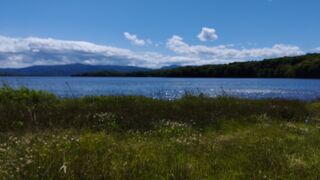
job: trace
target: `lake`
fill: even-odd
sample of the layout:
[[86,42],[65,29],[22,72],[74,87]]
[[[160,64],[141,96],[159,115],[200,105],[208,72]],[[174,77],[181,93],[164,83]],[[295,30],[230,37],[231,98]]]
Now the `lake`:
[[312,100],[316,99],[320,97],[320,80],[312,79],[268,79],[234,78],[161,78],[132,78],[110,77],[0,77],[1,86],[6,83],[15,88],[23,87],[27,87],[31,89],[48,91],[62,97],[76,97],[90,95],[142,95],[147,97],[172,99],[179,98],[187,92],[195,94],[203,93],[209,96],[213,97],[225,94],[238,97],[249,98],[284,98],[289,99]]

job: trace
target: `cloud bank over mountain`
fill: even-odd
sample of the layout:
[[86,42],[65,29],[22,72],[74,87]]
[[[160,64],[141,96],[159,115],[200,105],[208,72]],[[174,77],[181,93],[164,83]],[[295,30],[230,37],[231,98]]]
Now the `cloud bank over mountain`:
[[[195,45],[191,45],[184,41],[183,38],[177,35],[174,35],[166,41],[166,48],[171,52],[167,54],[148,50],[138,52],[128,49],[104,45],[100,45],[89,42],[81,41],[60,40],[49,38],[39,38],[35,37],[19,38],[0,36],[0,63],[1,67],[23,67],[35,65],[52,65],[63,64],[80,63],[98,65],[124,65],[148,67],[155,68],[174,64],[177,65],[192,65],[213,64],[228,63],[236,61],[257,60],[268,58],[287,56],[293,56],[305,54],[306,53],[297,46],[291,45],[277,44],[271,47],[257,48],[245,49],[247,48],[238,48],[221,45],[213,46]],[[213,40],[217,38],[212,30],[208,29],[203,29],[199,36],[199,40]],[[132,43],[138,45],[142,45],[146,43],[145,41],[140,39],[135,35],[124,33],[125,37]]]

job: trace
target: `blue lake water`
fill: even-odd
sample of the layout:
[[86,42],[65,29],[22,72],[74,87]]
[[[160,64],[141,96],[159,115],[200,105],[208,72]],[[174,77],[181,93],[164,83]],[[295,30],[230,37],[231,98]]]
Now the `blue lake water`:
[[225,94],[233,96],[248,98],[282,98],[291,99],[312,100],[320,98],[320,80],[294,79],[252,79],[242,78],[238,79],[226,78],[197,78],[193,79],[185,78],[129,78],[107,77],[103,78],[89,77],[0,77],[0,82],[4,82],[15,88],[26,87],[37,90],[44,90],[49,91],[61,97],[76,97],[90,95],[141,95],[149,97],[170,99],[179,98],[187,92],[196,94],[201,93],[214,97],[220,95]]

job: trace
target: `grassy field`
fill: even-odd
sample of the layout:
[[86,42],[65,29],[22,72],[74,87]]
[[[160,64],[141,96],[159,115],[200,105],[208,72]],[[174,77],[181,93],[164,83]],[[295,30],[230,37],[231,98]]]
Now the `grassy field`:
[[306,102],[276,99],[260,100],[239,99],[230,97],[209,98],[201,95],[197,96],[187,96],[173,101],[133,96],[121,96],[89,97],[62,99],[46,92],[34,91],[26,89],[13,90],[9,87],[2,87],[0,93],[0,179],[170,179],[174,180],[179,179],[320,179],[320,173],[320,116],[320,102]]

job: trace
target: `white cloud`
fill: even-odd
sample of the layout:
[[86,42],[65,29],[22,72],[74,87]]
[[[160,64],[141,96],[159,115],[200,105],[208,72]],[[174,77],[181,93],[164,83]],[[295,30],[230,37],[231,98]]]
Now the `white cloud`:
[[21,38],[15,38],[0,36],[0,68],[11,67],[24,67],[36,65],[49,65],[66,64],[79,63],[92,64],[115,65],[123,65],[140,66],[154,68],[179,63],[183,64],[187,63],[189,64],[193,62],[193,60],[187,57],[173,56],[169,56],[154,52],[143,52],[139,53],[126,49],[102,45],[98,45],[93,43],[81,41],[74,41],[60,40],[49,38],[39,38],[35,37]]
[[27,38],[12,38],[0,36],[0,65],[3,67],[19,67],[43,64],[57,64],[80,63],[90,62],[90,64],[107,64],[130,65],[140,65],[148,64],[142,55],[135,53],[131,50],[94,44],[89,42],[79,41],[71,41],[59,40],[48,38],[47,39],[31,37]]
[[114,46],[98,45],[93,43],[81,41],[70,41],[47,38],[27,37],[29,38],[13,38],[0,36],[0,67],[23,67],[35,65],[47,65],[66,64],[77,63],[115,65],[127,65],[148,67],[155,68],[163,66],[175,64],[184,65],[192,65],[215,64],[228,63],[236,61],[257,60],[274,57],[289,56],[299,55],[304,53],[299,47],[295,46],[278,44],[271,47],[246,49],[245,48],[239,49],[235,47],[226,45],[214,46],[190,45],[184,41],[181,37],[175,35],[167,41],[167,47],[175,53],[171,55],[167,55],[157,52],[135,52],[128,49],[113,47]]
[[217,39],[218,37],[217,33],[216,35],[216,30],[212,28],[204,27],[203,26],[202,30],[198,36],[199,40],[204,42],[207,41],[212,41]]
[[143,46],[147,43],[143,40],[138,38],[137,35],[133,34],[133,35],[127,32],[124,32],[124,35],[126,39],[130,41],[133,45],[142,46]]
[[190,57],[196,57],[202,59],[211,59],[213,63],[215,59],[220,61],[219,62],[245,61],[246,60],[257,60],[266,58],[270,58],[286,56],[292,56],[304,54],[304,53],[299,47],[290,45],[277,44],[271,47],[267,48],[240,49],[232,48],[234,47],[219,45],[221,46],[212,46],[194,45],[190,45],[184,42],[182,38],[176,35],[171,37],[173,38],[168,39],[167,44],[168,49],[173,51],[178,54]]
[[168,39],[167,46],[169,49],[179,54],[191,54],[189,45],[184,42],[182,37],[175,35],[173,35],[172,38]]

